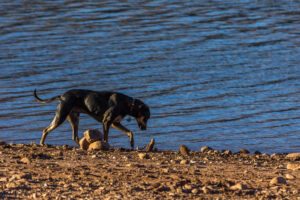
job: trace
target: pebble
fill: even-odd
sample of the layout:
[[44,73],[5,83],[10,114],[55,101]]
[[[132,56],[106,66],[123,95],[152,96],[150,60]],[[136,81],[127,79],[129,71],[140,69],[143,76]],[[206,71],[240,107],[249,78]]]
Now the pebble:
[[300,164],[296,164],[288,163],[287,165],[287,169],[295,170],[299,170],[300,168]]
[[6,142],[2,140],[0,140],[0,145],[6,145]]
[[204,194],[208,194],[212,192],[213,191],[209,188],[205,186],[201,188],[203,189],[202,190]]
[[279,184],[286,184],[286,180],[282,177],[277,177],[273,178],[270,182],[270,184],[271,186]]
[[286,158],[291,159],[289,160],[294,160],[295,161],[300,160],[300,153],[291,153],[287,155]]
[[199,193],[199,190],[198,189],[194,189],[191,191],[194,195],[195,194]]
[[249,151],[245,149],[240,149],[238,152],[238,153],[243,154],[249,154]]
[[154,188],[158,188],[162,185],[158,182],[155,183],[151,185],[153,186],[152,187]]
[[178,187],[176,190],[177,193],[182,193],[183,192],[182,188]]
[[32,197],[34,198],[32,199],[36,199],[38,197],[37,193],[33,193]]
[[247,186],[243,184],[239,183],[237,184],[236,184],[230,187],[231,190],[242,190],[247,189]]
[[139,153],[138,156],[140,159],[147,159],[149,156],[145,153]]
[[7,182],[8,180],[8,178],[6,177],[2,177],[1,179],[0,177],[0,182]]
[[190,162],[187,160],[182,160],[181,159],[180,164],[188,164]]
[[192,189],[192,185],[188,184],[185,184],[184,187],[184,189],[191,190]]
[[10,182],[6,184],[6,187],[7,189],[16,188],[17,186],[15,182]]
[[228,150],[226,150],[221,154],[226,155],[231,155],[232,153],[232,151]]
[[20,162],[25,163],[23,164],[27,164],[31,163],[31,160],[29,158],[25,157],[21,159]]
[[275,153],[270,156],[272,159],[278,159],[279,158],[278,154]]
[[259,151],[255,151],[254,154],[257,155],[261,155],[261,152]]
[[201,153],[208,152],[206,151],[212,150],[212,148],[207,146],[205,146],[201,148]]
[[185,145],[181,145],[179,148],[179,150],[181,154],[181,155],[186,156],[190,155],[189,154],[189,150],[187,146]]
[[286,174],[285,177],[290,180],[292,180],[296,178],[295,176],[290,174]]
[[219,154],[220,153],[219,150],[214,149],[216,150],[212,151],[216,154]]

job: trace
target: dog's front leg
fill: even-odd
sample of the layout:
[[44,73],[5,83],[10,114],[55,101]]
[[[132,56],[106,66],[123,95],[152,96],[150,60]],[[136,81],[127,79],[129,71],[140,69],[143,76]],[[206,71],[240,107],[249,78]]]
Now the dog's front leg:
[[116,115],[115,112],[116,114],[116,107],[110,107],[104,114],[102,124],[103,122],[103,127],[104,141],[108,143],[108,139],[109,129],[112,124],[114,119],[115,119]]
[[134,148],[134,142],[133,133],[125,127],[120,123],[118,122],[114,122],[113,124],[112,122],[112,127],[117,129],[121,131],[126,133],[129,137],[130,138],[130,142],[131,148]]

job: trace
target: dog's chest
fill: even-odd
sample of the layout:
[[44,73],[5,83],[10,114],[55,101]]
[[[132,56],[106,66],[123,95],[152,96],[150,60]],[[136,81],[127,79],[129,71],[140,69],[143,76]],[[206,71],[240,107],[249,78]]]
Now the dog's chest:
[[120,122],[123,118],[125,116],[119,115],[114,119],[114,122]]

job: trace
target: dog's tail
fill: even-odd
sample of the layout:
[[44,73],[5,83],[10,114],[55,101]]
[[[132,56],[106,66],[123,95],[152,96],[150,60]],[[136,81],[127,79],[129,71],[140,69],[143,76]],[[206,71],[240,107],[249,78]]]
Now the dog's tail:
[[41,103],[49,103],[56,100],[61,100],[61,97],[59,96],[54,97],[47,99],[42,99],[37,96],[36,89],[34,91],[34,96],[37,101]]

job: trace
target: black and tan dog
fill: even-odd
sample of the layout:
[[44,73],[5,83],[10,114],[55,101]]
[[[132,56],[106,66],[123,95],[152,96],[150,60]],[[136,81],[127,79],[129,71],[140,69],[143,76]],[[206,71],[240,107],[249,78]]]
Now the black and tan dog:
[[58,99],[60,102],[57,108],[56,114],[52,122],[48,127],[44,129],[40,143],[42,146],[49,132],[50,132],[60,125],[67,119],[71,124],[73,131],[73,140],[79,145],[78,133],[79,113],[86,113],[98,121],[103,123],[104,141],[108,142],[108,135],[110,126],[126,133],[130,138],[130,142],[132,149],[134,146],[134,140],[132,132],[123,126],[120,122],[126,115],[133,116],[136,120],[140,129],[145,131],[147,126],[147,121],[150,117],[150,112],[149,107],[140,100],[115,92],[103,91],[99,92],[88,90],[73,89],[75,90],[70,90],[63,94],[63,95],[44,100],[39,98],[37,95],[36,90],[34,90],[34,96],[37,101],[41,103],[48,103]]

